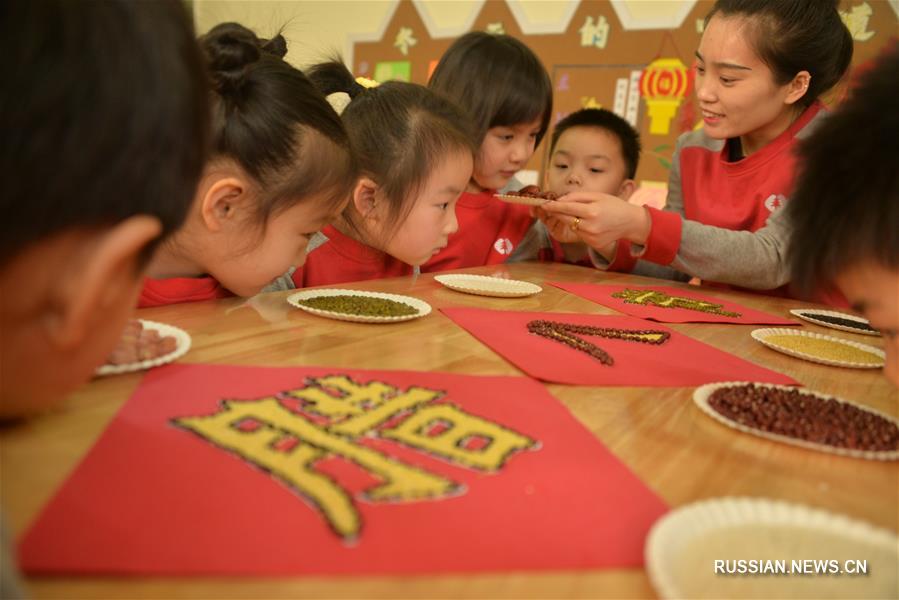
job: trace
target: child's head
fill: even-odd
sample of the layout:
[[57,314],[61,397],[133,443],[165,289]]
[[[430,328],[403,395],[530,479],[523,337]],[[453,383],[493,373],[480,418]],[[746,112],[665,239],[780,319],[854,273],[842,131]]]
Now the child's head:
[[4,131],[0,156],[0,198],[2,217],[0,259],[0,419],[40,410],[88,379],[115,344],[136,301],[143,269],[155,245],[183,222],[206,156],[209,131],[207,97],[202,61],[184,5],[178,0],[136,3],[124,0],[86,3],[47,0],[40,2],[8,2],[0,10],[0,31],[5,47],[4,87],[0,100],[0,131]]
[[855,307],[870,320],[872,326],[883,331],[887,353],[886,375],[899,386],[899,159],[899,115],[894,106],[899,93],[899,49],[898,45],[872,70],[865,74],[850,98],[842,103],[802,146],[803,165],[794,195],[786,207],[793,226],[790,248],[793,285],[807,293],[835,284]]
[[238,23],[218,24],[200,39],[212,81],[213,155],[204,171],[188,226],[165,248],[169,254],[184,257],[195,271],[208,274],[237,295],[250,297],[294,265],[302,264],[308,239],[342,211],[356,172],[349,141],[340,119],[303,73],[283,60],[287,45],[282,35],[265,41]]
[[634,181],[640,153],[639,135],[629,123],[619,116],[605,109],[583,109],[567,115],[556,125],[552,135],[546,177],[546,189],[560,195],[576,191],[594,192],[615,195],[627,200],[635,189]]
[[361,241],[411,265],[423,264],[447,244],[447,237],[456,231],[455,203],[471,177],[475,145],[469,122],[453,103],[422,86],[404,82],[389,82],[368,89],[356,82],[342,62],[333,61],[318,65],[309,70],[309,77],[326,95],[345,91],[352,99],[341,113],[359,166],[359,176],[353,188],[350,202],[343,216],[348,227]]
[[505,186],[517,171],[523,168],[547,131],[552,111],[552,83],[544,66],[527,46],[513,37],[471,31],[454,42],[440,60],[429,82],[429,87],[453,100],[469,114],[474,123],[479,150],[474,169],[472,189],[499,189]]
[[716,139],[743,137],[745,142],[753,142],[754,135],[762,146],[786,128],[799,113],[836,84],[848,68],[853,52],[852,39],[837,10],[838,0],[718,0],[706,19],[706,25],[698,51],[696,94],[703,114],[706,134]]

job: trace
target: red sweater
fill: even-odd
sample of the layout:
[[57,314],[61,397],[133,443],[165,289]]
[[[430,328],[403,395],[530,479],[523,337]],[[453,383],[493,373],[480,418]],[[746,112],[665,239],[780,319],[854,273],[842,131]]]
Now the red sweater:
[[298,288],[340,284],[349,282],[412,275],[415,268],[385,253],[365,245],[358,241],[343,234],[329,224],[321,232],[328,240],[308,253],[304,266],[296,269],[291,276],[294,286]]
[[194,302],[224,298],[234,296],[231,292],[224,288],[213,277],[153,279],[148,277],[144,279],[144,284],[138,300],[138,308],[145,308],[185,302]]
[[[537,220],[531,216],[529,206],[507,203],[492,197],[496,190],[486,190],[476,195],[465,191],[458,200],[456,214],[459,225],[459,231],[450,237],[447,247],[422,266],[422,272],[433,272],[504,263],[514,252],[516,261],[531,258],[552,259],[555,255],[554,250],[559,252],[557,243],[545,248],[549,236],[535,236],[531,230]],[[526,241],[527,249],[521,244]],[[537,237],[543,238],[537,243]]]

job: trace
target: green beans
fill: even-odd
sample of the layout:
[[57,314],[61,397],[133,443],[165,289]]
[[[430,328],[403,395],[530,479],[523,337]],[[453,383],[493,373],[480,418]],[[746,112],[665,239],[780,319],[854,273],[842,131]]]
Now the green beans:
[[357,295],[336,295],[334,296],[321,296],[297,301],[298,303],[311,308],[351,315],[385,317],[406,316],[417,314],[417,309],[404,303],[388,299]]

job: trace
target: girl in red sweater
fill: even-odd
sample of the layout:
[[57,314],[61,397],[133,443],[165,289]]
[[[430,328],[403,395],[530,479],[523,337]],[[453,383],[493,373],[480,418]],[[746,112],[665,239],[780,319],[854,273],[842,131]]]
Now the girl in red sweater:
[[347,194],[349,201],[341,215],[311,241],[307,260],[269,289],[333,285],[348,282],[414,274],[422,264],[443,248],[458,227],[455,213],[457,201],[471,175],[475,147],[468,120],[453,103],[422,86],[403,82],[388,82],[380,85],[362,78],[355,80],[342,62],[334,61],[315,66],[307,71],[310,78],[337,108],[342,108],[342,119],[350,137],[359,172]]
[[286,41],[280,35],[266,42],[241,25],[230,23],[217,26],[200,39],[212,81],[213,155],[205,167],[184,227],[161,246],[151,262],[139,302],[141,307],[211,299],[231,295],[252,296],[303,259],[309,239],[344,208],[356,170],[348,138],[340,120],[323,96],[300,71],[285,61]]
[[454,42],[440,60],[429,83],[430,88],[454,100],[474,121],[479,148],[472,175],[458,204],[459,233],[449,239],[449,245],[421,268],[426,272],[487,265],[551,255],[553,245],[544,227],[533,218],[528,206],[504,203],[492,195],[507,185],[517,171],[524,167],[547,131],[552,109],[552,84],[544,66],[529,48],[513,37],[472,31]]

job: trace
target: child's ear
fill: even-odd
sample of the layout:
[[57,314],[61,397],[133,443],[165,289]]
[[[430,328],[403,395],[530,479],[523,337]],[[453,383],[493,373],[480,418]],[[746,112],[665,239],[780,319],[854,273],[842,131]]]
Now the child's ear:
[[235,221],[235,216],[248,187],[247,183],[238,177],[225,177],[214,181],[205,190],[201,199],[200,211],[203,222],[209,231],[218,232],[227,224]]
[[142,280],[138,268],[139,255],[148,244],[160,235],[162,228],[159,219],[146,215],[136,215],[93,235],[94,239],[83,245],[82,251],[72,253],[61,266],[59,283],[54,288],[49,311],[44,320],[48,339],[60,350],[71,350],[78,347],[92,332],[94,326],[125,303],[133,305]]
[[626,179],[621,185],[619,189],[617,196],[622,199],[626,201],[631,197],[636,190],[636,184],[633,179]]
[[379,188],[378,184],[370,178],[362,176],[358,179],[352,194],[352,202],[355,209],[362,217],[367,218],[375,216],[374,210],[377,206],[377,199]]
[[785,100],[785,104],[793,104],[800,100],[807,93],[811,79],[811,74],[807,71],[799,71],[788,84],[788,91]]

